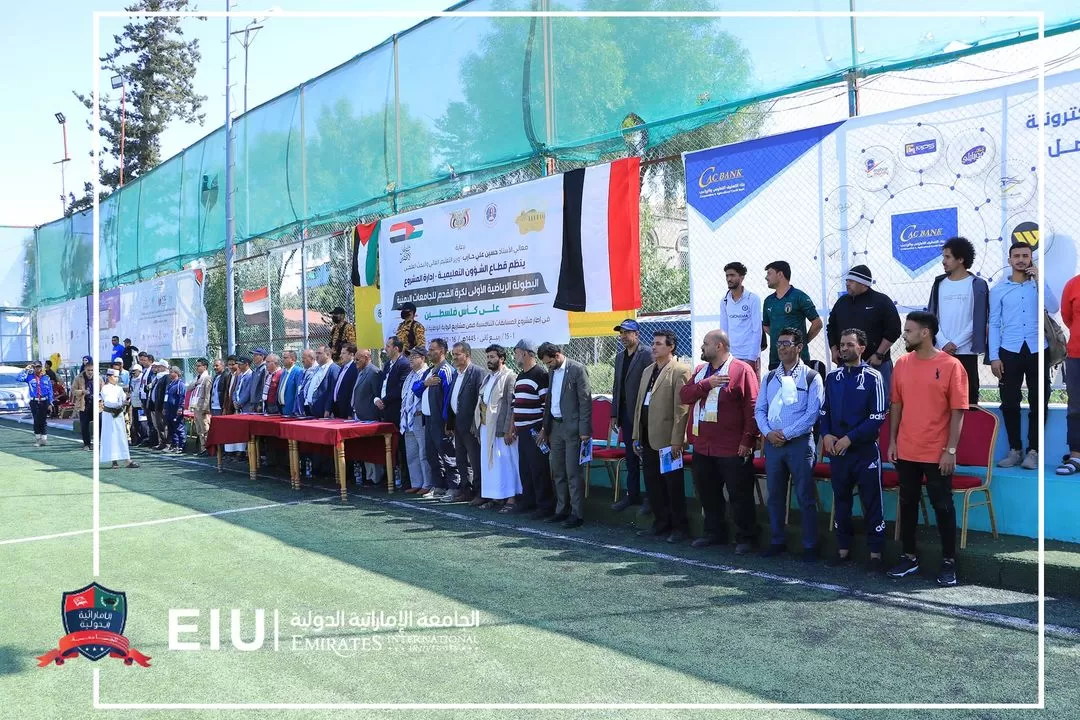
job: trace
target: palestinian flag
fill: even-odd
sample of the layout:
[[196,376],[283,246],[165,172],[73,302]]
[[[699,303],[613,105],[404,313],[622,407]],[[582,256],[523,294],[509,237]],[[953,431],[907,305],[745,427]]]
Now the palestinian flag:
[[246,322],[253,325],[265,325],[269,323],[269,315],[270,303],[268,286],[254,290],[248,291],[243,291],[243,310]]
[[637,309],[641,305],[639,228],[640,158],[632,157],[609,164],[570,171],[564,174],[564,223],[561,267],[554,307],[571,312],[605,312]]
[[356,287],[372,287],[377,285],[378,279],[378,262],[377,253],[379,229],[379,220],[371,223],[358,223],[350,232],[353,253],[352,272],[352,284]]

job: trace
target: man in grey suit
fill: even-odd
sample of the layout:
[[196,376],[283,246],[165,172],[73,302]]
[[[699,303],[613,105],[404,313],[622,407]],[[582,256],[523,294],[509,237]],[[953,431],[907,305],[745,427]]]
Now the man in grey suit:
[[457,342],[452,349],[453,362],[457,372],[450,385],[450,399],[448,411],[448,426],[453,432],[455,440],[455,454],[458,471],[459,485],[440,498],[441,502],[452,502],[470,499],[480,499],[481,465],[480,458],[479,431],[474,417],[480,389],[486,374],[482,369],[471,362],[471,346],[465,342]]
[[632,450],[633,418],[643,371],[652,361],[649,351],[642,349],[639,337],[639,325],[634,319],[627,319],[613,329],[619,333],[624,350],[616,355],[614,380],[612,393],[611,414],[609,436],[617,433],[625,448],[626,480],[626,495],[611,506],[614,511],[622,511],[631,505],[642,504],[637,514],[644,515],[651,513],[647,496],[642,500],[640,488],[640,457]]
[[587,370],[583,364],[565,357],[560,346],[545,341],[538,350],[541,361],[547,366],[551,374],[550,391],[546,396],[543,427],[539,440],[550,442],[551,471],[555,482],[557,501],[556,514],[544,522],[561,522],[563,528],[575,528],[583,525],[583,508],[585,492],[585,481],[579,459],[582,442],[591,442],[591,424],[592,398]]
[[266,381],[267,373],[265,362],[267,351],[261,348],[253,348],[252,353],[253,365],[251,369],[251,393],[253,412],[263,412],[262,404],[263,388]]
[[[354,362],[357,372],[352,395],[352,406],[354,419],[366,421],[376,421],[380,419],[380,413],[374,402],[379,395],[382,383],[382,373],[371,363],[371,352],[367,349],[358,349]],[[381,478],[380,466],[372,463],[358,462],[354,465],[354,476],[360,485],[377,485]]]

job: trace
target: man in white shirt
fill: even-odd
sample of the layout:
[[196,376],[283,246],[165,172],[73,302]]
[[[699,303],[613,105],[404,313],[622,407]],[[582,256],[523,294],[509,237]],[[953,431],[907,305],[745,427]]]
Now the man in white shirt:
[[730,351],[733,356],[749,364],[760,377],[760,365],[762,330],[762,300],[754,293],[745,289],[743,283],[748,270],[741,262],[730,262],[724,268],[728,290],[722,301],[720,316],[720,328],[728,335],[731,344]]
[[969,406],[977,405],[979,397],[979,372],[978,354],[987,352],[987,330],[989,310],[989,289],[985,280],[972,274],[969,270],[975,259],[975,246],[965,238],[955,237],[949,239],[942,248],[942,266],[946,273],[935,278],[930,295],[927,310],[938,318],[939,328],[935,346],[959,360],[967,373]]

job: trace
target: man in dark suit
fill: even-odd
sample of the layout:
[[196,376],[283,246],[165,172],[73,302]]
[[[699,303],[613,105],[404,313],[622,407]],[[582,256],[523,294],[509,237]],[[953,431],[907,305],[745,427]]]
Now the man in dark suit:
[[382,383],[379,396],[375,400],[375,406],[379,411],[381,420],[394,425],[398,440],[398,477],[395,483],[403,486],[407,484],[409,477],[404,438],[400,434],[403,383],[411,371],[409,359],[404,353],[404,342],[396,336],[389,336],[384,347],[387,359],[382,372]]
[[645,515],[651,513],[647,496],[642,500],[640,488],[640,457],[632,451],[633,417],[643,370],[651,363],[651,354],[641,347],[638,322],[628,318],[613,329],[619,333],[624,350],[616,355],[612,395],[610,429],[609,434],[618,434],[626,452],[626,495],[611,506],[614,511],[621,511],[632,505],[641,504],[638,514]]
[[451,433],[448,428],[448,413],[450,398],[449,388],[455,372],[445,358],[449,347],[443,338],[433,338],[428,350],[428,358],[432,369],[425,381],[414,384],[413,391],[420,399],[420,406],[425,434],[425,451],[432,476],[432,489],[422,497],[426,499],[442,498],[450,488],[460,488],[455,450]]
[[583,364],[565,357],[560,346],[545,341],[538,350],[538,354],[551,373],[550,391],[546,396],[543,428],[539,440],[550,443],[550,462],[556,490],[557,502],[556,513],[545,522],[561,522],[564,528],[575,528],[583,525],[583,510],[585,491],[585,480],[579,460],[582,443],[591,441],[591,424],[592,398],[587,370]]
[[252,349],[252,367],[251,388],[252,408],[254,412],[263,412],[263,392],[267,377],[267,370],[265,362],[268,353],[265,349],[259,348]]
[[340,362],[338,366],[339,370],[331,387],[332,395],[330,406],[325,413],[325,417],[335,417],[341,419],[348,419],[353,417],[353,392],[358,373],[358,369],[353,362],[357,349],[354,344],[347,344],[342,347],[339,354]]
[[382,373],[371,363],[371,350],[361,349],[356,353],[353,367],[356,372],[353,393],[351,400],[352,416],[359,420],[368,421],[376,421],[380,419],[380,413],[375,403],[382,386]]
[[465,342],[457,342],[452,349],[453,362],[457,373],[450,385],[450,399],[448,411],[448,424],[454,435],[459,484],[457,488],[453,488],[439,500],[448,503],[473,498],[482,502],[480,490],[481,474],[480,447],[474,414],[479,397],[479,390],[487,373],[471,362],[471,346]]
[[323,418],[330,417],[334,393],[341,369],[337,364],[332,362],[329,348],[324,345],[316,351],[315,356],[318,367],[312,381],[316,386],[312,394],[309,406],[310,417]]
[[234,408],[240,413],[254,413],[255,403],[252,394],[252,371],[250,367],[251,360],[246,357],[239,357],[237,361],[239,372],[232,387]]

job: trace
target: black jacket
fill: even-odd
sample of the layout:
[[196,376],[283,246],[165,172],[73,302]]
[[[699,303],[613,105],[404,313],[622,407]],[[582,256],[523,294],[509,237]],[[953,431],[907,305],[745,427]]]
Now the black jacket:
[[867,345],[862,358],[867,360],[874,355],[883,338],[893,343],[901,336],[901,325],[898,312],[894,303],[887,295],[870,288],[865,292],[856,296],[846,294],[837,300],[829,315],[827,327],[828,343],[830,347],[839,347],[841,334],[844,330],[854,328],[863,330],[867,336]]

